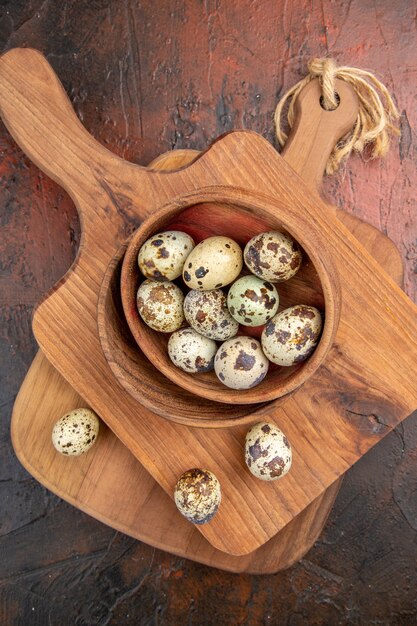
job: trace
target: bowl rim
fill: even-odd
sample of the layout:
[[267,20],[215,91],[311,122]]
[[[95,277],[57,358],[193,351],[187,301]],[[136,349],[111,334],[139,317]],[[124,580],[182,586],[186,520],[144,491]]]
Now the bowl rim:
[[[236,404],[258,404],[276,400],[292,392],[309,379],[323,362],[332,345],[338,326],[340,315],[340,288],[337,272],[323,238],[316,224],[311,219],[306,230],[303,217],[285,203],[268,195],[244,189],[217,186],[200,188],[180,195],[168,202],[145,220],[130,238],[122,264],[120,285],[122,304],[128,326],[138,346],[157,368],[173,382],[201,397],[218,402]],[[264,217],[270,222],[275,220],[281,224],[280,229],[288,232],[306,252],[311,260],[319,277],[325,304],[325,319],[320,340],[313,354],[295,371],[289,377],[265,390],[265,383],[268,377],[256,387],[246,390],[234,390],[220,384],[216,387],[201,384],[202,376],[192,376],[175,367],[168,358],[162,359],[147,335],[147,328],[138,315],[136,304],[136,289],[131,286],[136,281],[131,277],[134,273],[138,274],[137,256],[141,245],[151,236],[163,228],[165,222],[188,207],[205,203],[219,203],[232,206],[260,217]]]

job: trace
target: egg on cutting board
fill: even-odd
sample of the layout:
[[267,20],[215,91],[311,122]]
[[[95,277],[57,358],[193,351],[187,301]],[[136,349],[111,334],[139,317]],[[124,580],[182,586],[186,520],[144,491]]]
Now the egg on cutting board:
[[276,314],[279,304],[279,297],[276,288],[269,282],[252,275],[248,275],[240,278],[232,284],[229,290],[227,301],[228,308],[233,317],[241,324],[247,326],[259,326],[264,324]]
[[256,235],[246,245],[244,251],[244,260],[247,267],[251,272],[260,278],[274,283],[288,280],[296,274],[301,266],[302,256],[300,248],[295,240],[289,235],[276,231],[271,231]]
[[92,447],[96,440],[99,430],[99,418],[91,409],[85,408],[78,408],[62,416],[55,424],[52,431],[52,442],[56,450],[62,454],[68,456],[78,456],[86,452]]
[[265,481],[273,481],[283,477],[290,469],[292,462],[292,451],[291,446],[287,438],[281,430],[271,423],[260,422],[251,427],[246,436],[245,443],[245,461],[251,473],[258,478]]
[[179,511],[192,523],[200,525],[209,522],[217,512],[221,501],[221,492],[220,483],[216,476],[210,471],[205,469],[193,468],[183,473],[175,485],[174,496],[175,503]]
[[283,366],[290,366],[305,360],[312,354],[318,343],[322,327],[322,318],[320,312],[315,307],[304,305],[296,305],[283,310],[271,319],[266,325],[262,333],[261,341],[263,350],[267,358],[274,363]]
[[137,307],[140,315],[144,322],[154,330],[162,332],[172,332],[178,329],[183,325],[184,319],[183,308],[184,296],[180,288],[173,283],[167,282],[160,282],[147,279],[140,286],[137,293]]
[[220,288],[206,291],[191,290],[186,296],[184,302],[184,312],[185,318],[188,323],[194,330],[208,338],[215,340],[225,340],[236,335],[239,325],[237,321],[232,317],[227,307],[227,303],[226,296]]
[[230,238],[222,236],[215,236],[206,239],[199,243],[193,250],[188,257],[184,266],[183,275],[183,280],[189,288],[199,290],[208,290],[217,289],[229,284],[235,280],[241,271],[243,264],[242,251],[239,245]]
[[187,233],[180,231],[166,231],[157,234],[151,237],[141,246],[138,256],[138,262],[140,270],[146,278],[163,281],[168,280],[173,280],[181,275],[185,261],[195,245],[194,241]]

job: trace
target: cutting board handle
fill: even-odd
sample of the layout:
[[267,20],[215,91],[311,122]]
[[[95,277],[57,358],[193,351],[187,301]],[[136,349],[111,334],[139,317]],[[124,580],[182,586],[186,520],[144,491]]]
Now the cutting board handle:
[[[66,190],[75,202],[81,220],[83,240],[79,250],[78,261],[84,257],[87,263],[91,240],[98,237],[107,238],[115,248],[134,231],[141,221],[153,213],[169,199],[171,188],[176,188],[178,194],[189,192],[198,180],[203,187],[209,173],[204,169],[206,155],[202,155],[200,163],[190,166],[190,179],[182,179],[178,172],[161,173],[126,162],[102,146],[84,127],[78,118],[62,85],[46,58],[38,51],[26,48],[15,48],[0,56],[0,114],[7,128],[22,149],[37,166]],[[325,111],[320,104],[321,88],[318,80],[312,80],[299,95],[296,102],[296,120],[283,153],[284,158],[310,187],[319,191],[327,159],[338,140],[351,129],[357,116],[358,106],[356,95],[350,86],[340,81],[335,83],[341,104],[333,111]],[[208,152],[218,150],[220,145],[226,146],[228,141],[242,143],[250,153],[250,139],[243,133],[213,145]],[[211,184],[216,183],[216,179],[211,178]]]
[[[80,122],[62,85],[46,58],[37,50],[26,48],[15,48],[0,56],[0,114],[7,128],[22,149],[36,165],[70,193],[80,210],[85,209],[91,202],[91,186],[97,187],[97,178],[103,179],[103,172],[114,172],[109,182],[112,188],[120,181],[128,163],[98,143]],[[358,103],[356,95],[351,87],[343,81],[337,80],[336,87],[340,100],[338,108],[333,111],[325,111],[320,104],[321,89],[318,79],[310,82],[296,98],[296,120],[282,154],[287,162],[297,171],[310,188],[320,190],[323,175],[328,158],[337,141],[351,129],[357,117]],[[136,165],[131,165],[135,170],[136,179],[141,173],[144,184],[152,178],[151,171]],[[136,196],[136,213],[143,219],[151,209],[141,203],[141,197]]]
[[319,79],[313,79],[298,95],[295,105],[295,122],[282,152],[285,159],[302,178],[305,183],[312,189],[320,191],[323,177],[328,159],[337,142],[352,129],[357,118],[359,105],[357,96],[351,86],[340,80],[336,79],[336,92],[340,98],[339,106],[333,111],[326,110],[320,105],[321,91]]
[[111,160],[123,161],[96,141],[79,120],[61,83],[45,57],[36,50],[28,48],[15,48],[3,54],[0,58],[0,114],[7,128],[20,147],[38,167],[67,190],[72,195],[83,194],[99,171],[99,164]]

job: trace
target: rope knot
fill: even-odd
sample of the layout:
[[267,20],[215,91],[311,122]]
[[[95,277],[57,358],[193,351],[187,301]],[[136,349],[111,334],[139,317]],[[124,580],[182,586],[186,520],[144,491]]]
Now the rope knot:
[[322,90],[322,106],[327,110],[333,110],[337,108],[338,102],[335,91],[334,84],[337,71],[337,67],[333,59],[327,58],[316,58],[309,61],[308,68],[310,76],[319,78]]
[[335,87],[335,79],[344,80],[352,86],[359,99],[359,109],[357,121],[353,129],[337,144],[329,158],[326,168],[326,173],[333,173],[339,168],[342,161],[348,157],[352,150],[362,154],[367,146],[370,146],[370,157],[374,158],[385,155],[388,149],[390,141],[390,135],[400,134],[394,123],[399,117],[397,109],[386,87],[371,73],[357,68],[345,67],[338,67],[332,58],[314,58],[308,64],[308,75],[284,94],[277,106],[274,117],[277,137],[281,147],[286,142],[287,136],[281,128],[281,118],[284,105],[289,102],[287,121],[291,129],[295,118],[294,104],[299,93],[312,79],[319,78],[322,92],[321,105],[325,110],[331,111],[337,108],[339,102]]

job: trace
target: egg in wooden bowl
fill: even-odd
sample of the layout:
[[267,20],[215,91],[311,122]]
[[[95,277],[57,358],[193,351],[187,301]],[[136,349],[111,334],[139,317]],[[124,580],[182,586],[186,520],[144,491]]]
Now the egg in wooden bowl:
[[[212,190],[208,192],[193,192],[180,200],[163,207],[153,216],[147,219],[132,236],[123,259],[119,261],[119,273],[112,290],[108,287],[115,279],[110,270],[103,284],[101,302],[106,299],[109,309],[109,294],[120,288],[118,318],[123,320],[124,332],[114,333],[114,325],[110,321],[112,314],[101,313],[99,326],[105,355],[119,382],[137,399],[165,417],[192,425],[226,426],[232,423],[250,423],[256,405],[283,398],[298,387],[314,373],[327,354],[337,328],[338,289],[330,270],[331,262],[319,233],[306,231],[301,219],[278,201],[259,197],[251,193],[239,194]],[[254,387],[243,389],[228,387],[219,379],[214,370],[190,374],[176,366],[170,358],[168,349],[169,333],[158,332],[149,327],[140,316],[137,305],[137,292],[145,277],[138,267],[138,256],[143,245],[151,238],[169,231],[185,233],[196,244],[184,261],[183,272],[194,269],[188,267],[200,244],[217,237],[232,240],[240,248],[243,261],[245,248],[259,234],[281,233],[296,245],[298,269],[289,280],[273,283],[279,295],[279,312],[291,306],[302,305],[315,307],[320,313],[324,323],[321,334],[309,358],[288,366],[269,363],[268,373]],[[250,270],[243,262],[240,268],[236,253],[235,276],[214,283],[224,293],[226,301],[231,284],[243,276],[252,275]],[[264,326],[241,325],[234,336],[253,337],[260,341]],[[210,291],[202,279],[210,274],[211,267],[198,262],[195,270],[200,270],[195,287],[203,294]],[[186,300],[190,282],[179,277],[172,282],[181,289]],[[276,241],[266,241],[274,253]],[[221,338],[216,340],[221,348]],[[285,255],[281,254],[281,266]],[[170,401],[165,400],[170,393]]]

